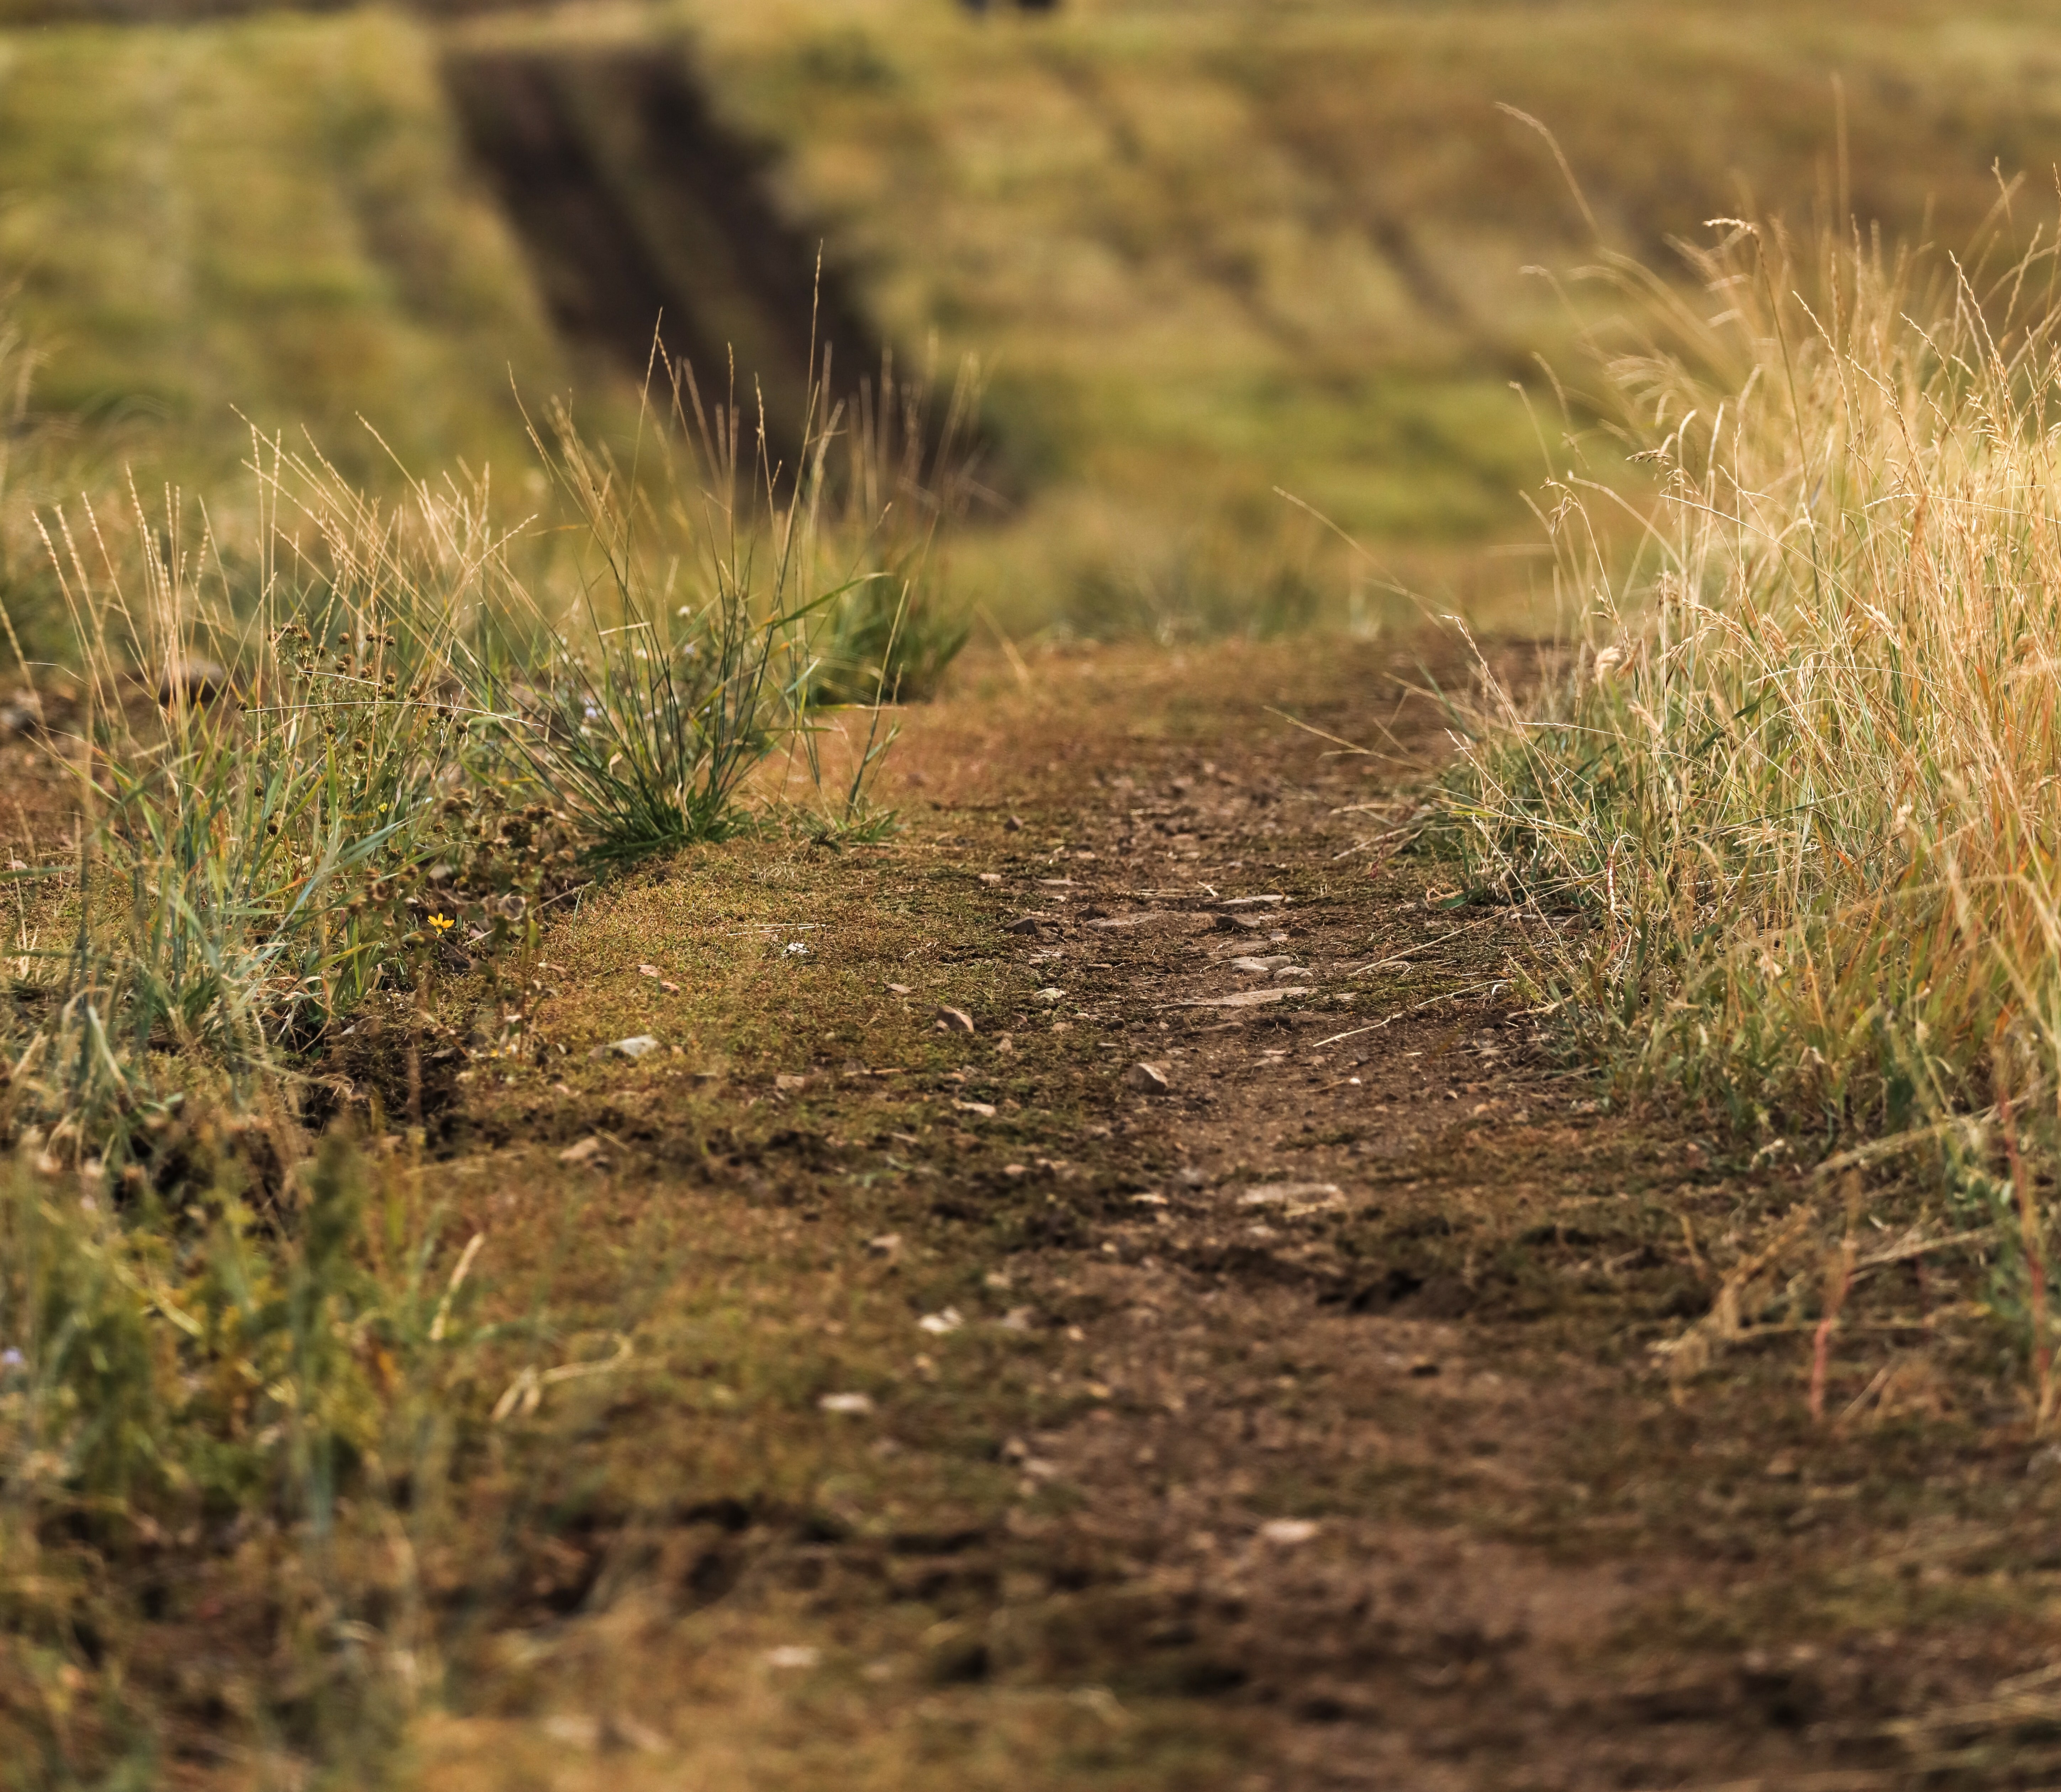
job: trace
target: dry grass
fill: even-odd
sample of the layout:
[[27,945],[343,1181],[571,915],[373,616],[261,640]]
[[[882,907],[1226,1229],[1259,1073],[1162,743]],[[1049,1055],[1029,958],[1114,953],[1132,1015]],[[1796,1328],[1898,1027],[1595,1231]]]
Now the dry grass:
[[[2053,1411],[2051,1186],[2061,1158],[2061,519],[2055,502],[2055,402],[2061,382],[2051,249],[2013,259],[1891,254],[1863,240],[1826,239],[1805,259],[1775,229],[1731,224],[1695,263],[1707,296],[1667,309],[1668,330],[1614,348],[1606,369],[1630,433],[1659,475],[1643,549],[1629,570],[1598,550],[1597,522],[1613,504],[1573,472],[1548,492],[1559,583],[1579,651],[1537,701],[1496,692],[1451,808],[1484,891],[1536,908],[1550,997],[1586,1047],[1614,1063],[1629,1088],[1686,1093],[1760,1134],[1765,1151],[1888,1170],[1915,1162],[1961,1224],[1994,1226],[1995,1306],[2019,1339],[2038,1422]],[[1643,301],[1655,283],[1624,265],[1619,275]]]

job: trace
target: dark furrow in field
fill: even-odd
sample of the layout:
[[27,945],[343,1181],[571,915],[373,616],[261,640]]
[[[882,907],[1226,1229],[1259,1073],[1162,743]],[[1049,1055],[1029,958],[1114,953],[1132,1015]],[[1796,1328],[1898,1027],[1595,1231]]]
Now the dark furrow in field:
[[690,366],[705,398],[722,401],[734,375],[747,417],[762,402],[777,429],[794,429],[804,413],[810,372],[827,353],[837,385],[850,386],[881,365],[881,342],[833,266],[819,266],[817,241],[782,217],[766,189],[762,157],[721,126],[686,69],[670,54],[638,50],[578,55],[510,52],[453,54],[443,64],[446,86],[462,126],[525,244],[553,318],[566,334],[606,349],[640,376],[650,361],[655,327],[669,356]]

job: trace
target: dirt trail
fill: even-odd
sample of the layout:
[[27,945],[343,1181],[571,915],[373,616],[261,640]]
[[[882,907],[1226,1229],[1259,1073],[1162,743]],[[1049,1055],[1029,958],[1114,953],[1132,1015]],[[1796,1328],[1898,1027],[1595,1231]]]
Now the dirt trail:
[[[1950,1317],[1920,1340],[1856,1326],[1831,1353],[1832,1427],[1807,1418],[1807,1338],[1743,1350],[1675,1399],[1647,1348],[1706,1310],[1747,1223],[1796,1198],[1796,1179],[1657,1114],[1615,1116],[1547,1059],[1506,980],[1518,925],[1506,910],[1439,907],[1437,865],[1382,858],[1389,774],[1277,719],[1277,705],[1343,737],[1435,747],[1436,717],[1396,694],[1415,655],[1371,646],[1100,655],[1042,665],[1026,693],[1002,681],[912,718],[897,773],[912,826],[890,850],[842,858],[754,846],[650,878],[594,906],[564,939],[566,1082],[474,1090],[456,1114],[450,1185],[510,1271],[549,1263],[559,1299],[637,1332],[658,1378],[544,1414],[520,1501],[495,1508],[517,1605],[453,1654],[454,1712],[421,1731],[425,1784],[471,1786],[1492,1787],[2031,1786],[2056,1768],[2051,1681],[1995,1688],[2057,1658],[2057,1474]],[[634,1023],[683,1043],[680,1055],[630,1072],[582,1054]],[[527,1141],[603,1142],[577,1172]],[[694,981],[670,1009],[638,958]]]

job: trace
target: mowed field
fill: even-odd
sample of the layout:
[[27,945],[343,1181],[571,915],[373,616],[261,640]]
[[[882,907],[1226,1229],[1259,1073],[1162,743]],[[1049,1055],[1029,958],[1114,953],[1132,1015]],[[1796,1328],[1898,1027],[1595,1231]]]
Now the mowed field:
[[[763,150],[765,183],[802,231],[818,234],[906,367],[978,356],[986,370],[1000,506],[960,575],[1014,630],[1175,630],[1379,608],[1386,578],[1458,600],[1525,589],[1523,557],[1478,555],[1534,539],[1522,496],[1549,469],[1610,472],[1607,444],[1585,442],[1583,330],[1627,311],[1624,296],[1577,278],[1605,246],[1672,273],[1671,243],[1721,214],[1779,213],[1804,234],[1845,206],[1891,236],[1971,245],[2011,178],[2027,179],[2003,231],[2023,242],[2061,152],[2061,78],[2039,9],[1575,4],[1548,6],[1074,3],[1055,16],[970,15],[941,0],[778,0],[742,8],[678,2],[438,19],[379,10],[169,26],[38,23],[12,31],[0,57],[0,259],[20,285],[19,321],[43,357],[38,398],[110,454],[199,481],[242,452],[242,414],[270,428],[310,426],[349,471],[386,476],[361,415],[418,472],[452,456],[526,469],[516,402],[571,390],[598,432],[628,433],[625,361],[555,333],[534,265],[448,101],[444,60],[513,49],[566,65],[630,54],[690,63],[720,120]],[[1276,490],[1289,491],[1376,550],[1355,560]],[[1587,198],[1578,201],[1543,137],[1499,104],[1550,126]],[[604,181],[634,188],[634,159],[602,168]]]

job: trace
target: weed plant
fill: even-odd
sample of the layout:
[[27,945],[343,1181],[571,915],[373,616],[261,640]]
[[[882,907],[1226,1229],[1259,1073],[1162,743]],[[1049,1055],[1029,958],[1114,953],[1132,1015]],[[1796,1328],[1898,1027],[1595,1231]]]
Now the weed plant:
[[1535,697],[1487,683],[1447,810],[1483,894],[1528,905],[1539,919],[1543,1000],[1627,1089],[1692,1098],[1758,1137],[1764,1154],[1919,1169],[1967,1222],[1995,1225],[1993,1306],[2012,1323],[2042,1421],[2054,1410],[2051,1185],[2061,1159],[2061,526],[2054,478],[2061,365],[2051,250],[1994,270],[1855,238],[1825,242],[1801,261],[1779,230],[1731,222],[1695,262],[1705,299],[1671,303],[1665,285],[1627,262],[1612,270],[1657,327],[1605,352],[1606,397],[1659,483],[1631,563],[1611,548],[1620,501],[1571,472],[1547,491],[1559,595],[1576,625],[1567,656]]

